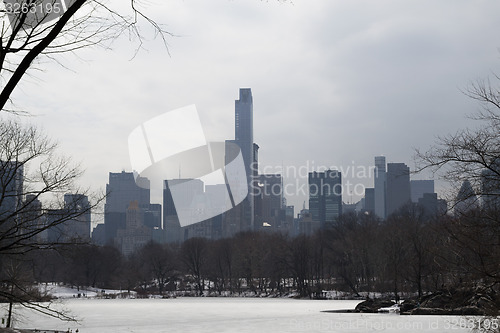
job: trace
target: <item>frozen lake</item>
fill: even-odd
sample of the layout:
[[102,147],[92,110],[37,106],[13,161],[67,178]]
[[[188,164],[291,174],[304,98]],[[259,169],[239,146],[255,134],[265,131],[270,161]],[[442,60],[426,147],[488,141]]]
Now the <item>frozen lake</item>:
[[[55,329],[64,330],[70,329],[74,331],[78,328],[80,333],[100,333],[123,332],[145,333],[154,332],[315,332],[434,332],[470,332],[460,326],[460,317],[434,316],[400,316],[396,314],[345,314],[320,312],[326,310],[353,309],[360,301],[271,299],[245,298],[178,298],[176,299],[125,299],[121,300],[71,299],[63,301],[64,307],[79,318],[79,323],[65,323],[52,318],[42,317],[18,308],[16,312],[25,316],[24,320],[16,322],[16,327],[21,328]],[[3,306],[2,317],[5,314]]]

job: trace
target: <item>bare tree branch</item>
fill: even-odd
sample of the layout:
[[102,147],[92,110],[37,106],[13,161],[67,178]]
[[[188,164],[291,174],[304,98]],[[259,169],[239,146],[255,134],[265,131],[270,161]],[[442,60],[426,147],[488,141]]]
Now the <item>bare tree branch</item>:
[[[131,17],[118,12],[101,1],[93,0],[71,0],[68,8],[64,12],[61,8],[58,16],[53,12],[47,11],[36,15],[29,11],[11,12],[4,10],[0,15],[3,24],[0,33],[0,81],[5,83],[0,92],[0,109],[4,111],[11,110],[6,107],[14,90],[24,76],[31,70],[36,68],[36,62],[43,58],[52,59],[51,55],[63,53],[74,52],[87,47],[98,46],[108,48],[110,43],[125,33],[138,42],[136,53],[141,49],[145,38],[138,27],[142,20],[154,29],[155,37],[160,37],[167,48],[167,36],[174,36],[164,29],[139,8],[137,0],[130,0]],[[50,3],[54,11],[58,3],[53,0],[18,0],[21,8],[42,8]]]

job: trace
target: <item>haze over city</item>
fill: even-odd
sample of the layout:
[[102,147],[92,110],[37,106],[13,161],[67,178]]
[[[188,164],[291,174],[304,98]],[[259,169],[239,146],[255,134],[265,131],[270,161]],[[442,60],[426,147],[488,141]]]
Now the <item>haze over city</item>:
[[[209,141],[217,141],[234,138],[234,103],[240,87],[251,87],[254,95],[254,138],[261,147],[259,154],[260,165],[277,169],[283,166],[373,166],[373,156],[385,154],[388,162],[405,162],[413,169],[413,147],[428,148],[439,134],[449,133],[474,123],[464,117],[480,107],[462,93],[472,81],[492,74],[499,66],[498,42],[490,34],[500,29],[500,23],[496,16],[500,9],[500,2],[445,1],[433,2],[409,1],[314,1],[209,1],[194,0],[153,3],[144,10],[175,36],[167,37],[168,51],[160,39],[147,41],[137,53],[126,36],[114,42],[109,50],[94,48],[82,50],[77,56],[65,55],[57,59],[68,69],[53,63],[44,64],[44,72],[32,72],[15,93],[16,106],[33,114],[27,121],[42,125],[51,137],[59,141],[64,152],[81,162],[86,171],[82,183],[103,190],[109,172],[131,171],[126,138],[136,126],[157,115],[187,105],[196,104]],[[307,198],[301,197],[288,202],[300,207]],[[362,180],[365,186],[373,186],[373,179]],[[145,28],[145,37],[153,37],[153,33]]]
[[141,0],[0,0],[0,110],[0,332],[94,332],[224,331],[287,332],[292,331],[499,332],[500,298],[500,152],[500,44],[495,37],[500,28],[498,0],[397,1],[393,0],[175,0],[150,2]]

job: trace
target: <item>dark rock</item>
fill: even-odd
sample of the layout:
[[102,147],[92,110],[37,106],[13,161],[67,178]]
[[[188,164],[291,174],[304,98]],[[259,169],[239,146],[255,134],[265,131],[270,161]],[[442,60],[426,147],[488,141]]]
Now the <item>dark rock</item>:
[[452,299],[451,295],[440,292],[430,295],[429,296],[421,301],[421,307],[426,308],[439,308],[443,309],[445,308],[449,308],[452,303]]
[[414,315],[445,315],[449,314],[449,310],[447,310],[440,308],[431,308],[419,307],[410,311],[409,314]]
[[324,310],[320,312],[327,313],[355,313],[356,311],[357,310],[348,309],[345,309],[341,310]]
[[462,307],[450,309],[440,308],[430,308],[422,307],[416,308],[408,312],[411,315],[445,315],[468,316],[479,316],[484,315],[484,311],[474,306],[466,306]]
[[407,313],[416,308],[420,306],[420,304],[417,300],[413,299],[408,299],[403,302],[400,307],[400,311],[403,315],[403,313]]
[[499,300],[497,294],[491,289],[475,287],[462,287],[460,288],[454,288],[444,289],[434,293],[424,296],[416,304],[417,306],[412,309],[410,305],[415,305],[416,300],[408,301],[408,309],[404,302],[402,309],[402,313],[407,314],[419,314],[458,315],[467,315],[471,316],[478,315],[498,315],[499,311]]
[[481,309],[476,306],[465,306],[463,307],[455,308],[454,311],[456,315],[479,316],[482,316],[486,314],[484,310]]
[[368,299],[363,302],[357,305],[355,309],[356,312],[367,313],[377,313],[379,308],[385,307],[389,307],[395,304],[393,301],[385,299]]

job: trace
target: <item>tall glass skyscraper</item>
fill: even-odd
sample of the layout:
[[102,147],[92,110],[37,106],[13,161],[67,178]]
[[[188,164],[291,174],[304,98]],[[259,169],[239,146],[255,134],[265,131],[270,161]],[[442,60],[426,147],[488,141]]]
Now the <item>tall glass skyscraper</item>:
[[419,199],[423,198],[425,193],[434,193],[434,180],[411,180],[410,182],[411,194],[411,198],[412,202],[417,203],[418,203]]
[[23,182],[24,178],[23,168],[23,164],[13,161],[0,161],[0,222],[5,223],[9,220],[13,223],[17,218],[17,212],[22,201],[23,197]]
[[384,219],[386,218],[386,160],[385,156],[375,156],[375,163],[374,186],[374,206],[375,213],[379,218]]
[[[253,189],[252,183],[253,179],[257,172],[256,157],[253,136],[253,100],[252,93],[250,88],[241,88],[239,92],[239,99],[235,101],[235,143],[240,147],[245,165],[247,179],[249,191]],[[241,203],[239,209],[241,209],[242,219],[242,225],[239,227],[243,230],[254,229],[254,197],[253,193],[249,193],[248,197]]]
[[328,170],[324,172],[313,172],[309,173],[308,181],[309,185],[309,210],[312,216],[312,220],[320,223],[321,227],[324,228],[331,226],[338,218],[342,213],[342,188],[341,173],[336,170]]
[[241,147],[243,156],[245,163],[250,163],[253,159],[252,153],[253,151],[253,100],[252,93],[250,88],[241,88],[239,92],[239,100],[235,100],[235,139],[239,146]]
[[109,173],[109,182],[106,186],[106,190],[107,194],[106,198],[104,219],[105,229],[105,243],[112,241],[116,236],[118,229],[125,228],[126,214],[128,208],[131,202],[137,201],[140,209],[145,210],[149,208],[150,200],[149,180],[147,178],[139,177],[136,180],[133,173],[123,171],[120,173]]
[[408,166],[404,163],[387,163],[387,180],[386,209],[387,217],[405,205],[411,202],[410,177],[410,171]]

